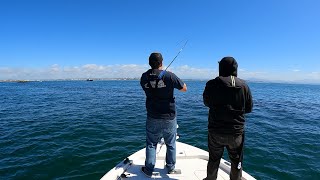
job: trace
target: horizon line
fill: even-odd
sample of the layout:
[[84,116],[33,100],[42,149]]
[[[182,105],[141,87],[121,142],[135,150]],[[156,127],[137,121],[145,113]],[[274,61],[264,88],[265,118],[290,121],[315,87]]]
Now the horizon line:
[[[126,78],[122,78],[118,77],[120,78],[69,78],[49,79],[10,79],[0,80],[0,82],[24,82],[22,83],[29,82],[37,82],[56,81],[123,81],[128,80],[128,81],[132,80],[136,80],[137,81],[141,79],[137,77],[133,78],[128,77]],[[301,81],[297,80],[296,81],[276,80],[272,80],[254,79],[243,79],[246,81],[250,83],[250,82],[257,83],[271,83],[290,84],[299,84],[316,85],[320,85],[320,82],[310,82],[305,80]],[[187,81],[208,81],[215,78],[181,78],[182,80]]]

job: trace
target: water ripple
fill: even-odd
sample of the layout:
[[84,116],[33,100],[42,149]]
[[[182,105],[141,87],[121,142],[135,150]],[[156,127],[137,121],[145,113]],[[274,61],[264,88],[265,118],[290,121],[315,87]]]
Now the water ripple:
[[[4,83],[0,83],[0,105],[0,169],[1,179],[98,179],[120,161],[132,153],[145,146],[145,97],[138,81],[96,81],[90,82],[70,81],[60,82]],[[253,113],[247,115],[244,169],[258,179],[319,179],[320,166],[318,164],[320,148],[320,116],[319,112],[320,102],[320,86],[259,83],[250,83],[254,99],[254,108]],[[202,94],[206,81],[188,81],[188,93],[176,92],[180,141],[194,145],[203,149],[207,149],[207,119],[208,109],[203,105]],[[228,159],[226,152],[223,157]]]

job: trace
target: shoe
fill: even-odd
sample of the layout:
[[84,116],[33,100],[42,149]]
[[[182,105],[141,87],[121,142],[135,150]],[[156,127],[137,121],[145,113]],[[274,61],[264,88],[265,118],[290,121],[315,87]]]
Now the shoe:
[[144,175],[150,178],[152,177],[152,173],[149,173],[147,172],[145,167],[141,167],[141,171],[142,171]]
[[181,174],[181,170],[179,169],[175,169],[168,171],[168,174]]

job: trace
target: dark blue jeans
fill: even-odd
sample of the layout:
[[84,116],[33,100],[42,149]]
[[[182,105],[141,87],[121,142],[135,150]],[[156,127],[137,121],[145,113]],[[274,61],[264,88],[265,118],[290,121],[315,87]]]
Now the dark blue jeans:
[[238,169],[238,164],[240,159],[242,159],[243,153],[242,154],[243,147],[242,143],[243,135],[226,135],[218,134],[209,131],[208,136],[209,159],[207,166],[207,176],[206,180],[214,180],[217,178],[217,174],[220,162],[221,159],[223,154],[224,148],[225,147],[227,148],[228,154],[231,161],[231,165],[230,178],[232,180],[240,180],[242,176],[242,166],[239,166],[240,169]]
[[168,170],[169,171],[174,169],[175,168],[176,160],[176,141],[177,123],[176,118],[172,120],[155,119],[148,117],[146,123],[146,157],[145,164],[146,170],[149,174],[153,172],[156,161],[156,149],[158,142],[160,142],[161,138],[163,138],[167,148],[166,155],[166,166]]

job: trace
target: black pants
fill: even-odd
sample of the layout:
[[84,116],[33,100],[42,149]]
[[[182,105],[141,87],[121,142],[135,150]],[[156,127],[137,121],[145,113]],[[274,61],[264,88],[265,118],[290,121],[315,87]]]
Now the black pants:
[[209,159],[207,166],[207,176],[206,180],[213,180],[217,179],[217,174],[220,162],[221,159],[223,154],[224,148],[225,147],[227,148],[228,154],[231,161],[231,165],[230,178],[232,180],[240,180],[242,176],[242,165],[238,168],[240,157],[242,161],[243,152],[242,154],[243,146],[243,135],[226,135],[216,134],[212,132],[208,132],[208,137]]

